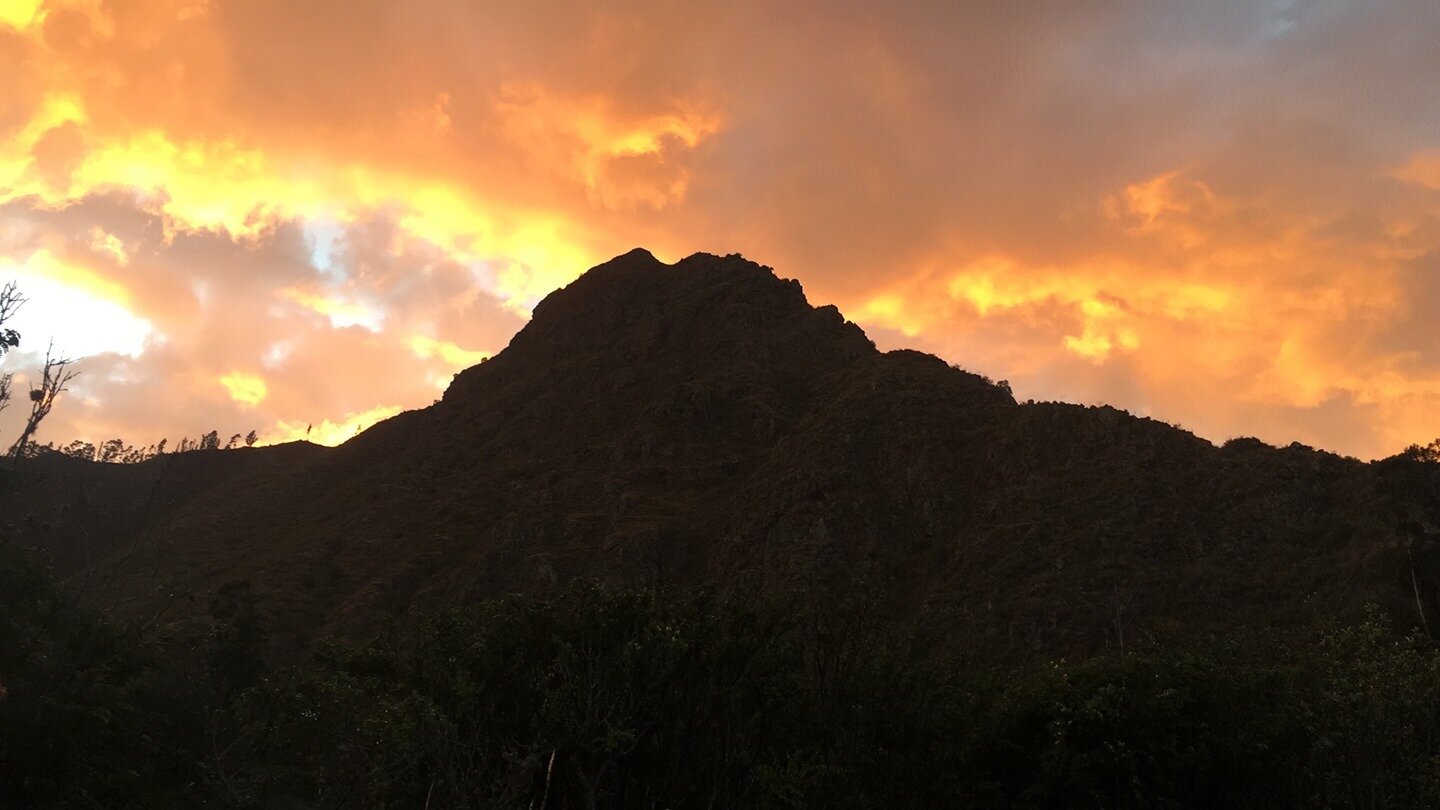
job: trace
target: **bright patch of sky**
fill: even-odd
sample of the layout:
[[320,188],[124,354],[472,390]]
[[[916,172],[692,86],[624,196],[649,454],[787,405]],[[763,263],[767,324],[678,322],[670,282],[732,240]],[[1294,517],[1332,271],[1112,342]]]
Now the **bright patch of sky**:
[[334,261],[336,243],[343,237],[344,229],[340,224],[332,220],[324,219],[305,220],[303,228],[307,245],[309,249],[312,265],[331,281],[336,282],[344,279],[346,275],[345,269]]
[[1321,22],[1347,12],[1346,3],[1342,0],[1266,0],[1256,6],[1260,16],[1258,31],[1266,42],[1284,37],[1294,33],[1305,25]]
[[146,339],[153,333],[153,326],[118,303],[61,282],[7,259],[0,259],[0,279],[16,281],[26,301],[7,325],[21,333],[21,344],[13,359],[7,355],[4,366],[13,371],[23,362],[37,355],[41,356],[52,339],[57,354],[75,358],[110,352],[136,356],[142,353]]
[[378,333],[384,329],[384,312],[373,306],[363,305],[352,311],[333,313],[329,316],[332,326],[338,329],[353,326],[359,326],[371,332]]
[[293,352],[293,345],[287,341],[276,341],[268,346],[262,358],[262,365],[267,368],[276,368],[283,364]]
[[491,263],[487,261],[475,261],[465,264],[472,279],[474,279],[479,287],[486,290],[494,290],[498,283],[497,275]]
[[319,217],[304,220],[302,226],[311,264],[321,274],[332,293],[323,296],[301,293],[290,297],[326,315],[334,329],[357,325],[376,333],[384,327],[384,308],[343,289],[351,276],[343,254],[337,255],[345,237],[345,226],[336,220]]

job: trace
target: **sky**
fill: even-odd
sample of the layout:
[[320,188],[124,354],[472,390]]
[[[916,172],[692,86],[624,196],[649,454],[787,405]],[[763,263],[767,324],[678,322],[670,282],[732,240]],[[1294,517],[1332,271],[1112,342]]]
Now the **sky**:
[[[16,279],[29,300],[14,321],[25,342],[3,362],[22,393],[50,341],[82,371],[40,432],[40,442],[121,437],[137,445],[214,431],[338,443],[391,414],[433,403],[456,372],[503,348],[540,298],[599,262],[642,245],[669,262],[695,252],[740,253],[801,281],[812,303],[835,303],[883,348],[914,347],[1011,384],[1018,398],[1108,404],[1179,425],[1217,443],[1247,435],[1280,445],[1295,441],[1368,460],[1440,437],[1440,2],[1429,0],[906,2],[479,2],[475,0],[0,0],[0,281]],[[0,416],[0,445],[18,433],[23,396]]]

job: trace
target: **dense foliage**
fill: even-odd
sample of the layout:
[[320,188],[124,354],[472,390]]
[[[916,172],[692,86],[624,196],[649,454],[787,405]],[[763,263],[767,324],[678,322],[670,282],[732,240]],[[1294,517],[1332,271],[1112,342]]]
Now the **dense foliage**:
[[873,620],[867,605],[617,590],[582,582],[547,600],[511,598],[443,612],[411,630],[370,644],[328,644],[303,663],[267,672],[258,667],[264,629],[243,583],[226,590],[212,612],[221,618],[200,656],[167,651],[146,635],[87,615],[49,581],[42,566],[13,545],[0,545],[0,680],[0,804],[7,806],[102,806],[515,807],[1262,806],[1411,807],[1440,802],[1440,651],[1427,639],[1399,637],[1376,621],[1336,630],[1299,649],[1269,637],[1232,638],[1195,648],[1129,650],[1009,673],[980,674],[933,658],[914,638]]
[[166,805],[195,794],[201,774],[195,751],[199,728],[187,681],[169,666],[164,649],[136,629],[117,626],[80,609],[70,595],[55,587],[43,565],[31,554],[0,538],[0,807],[106,807]]

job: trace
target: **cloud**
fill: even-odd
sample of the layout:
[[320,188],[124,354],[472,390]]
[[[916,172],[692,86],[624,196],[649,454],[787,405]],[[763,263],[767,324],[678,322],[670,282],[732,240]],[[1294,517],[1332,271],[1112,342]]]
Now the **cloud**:
[[[541,7],[429,0],[410,3],[52,0],[0,5],[0,268],[36,281],[25,348],[51,334],[89,357],[72,407],[57,408],[48,438],[173,435],[257,427],[266,436],[342,438],[383,412],[427,404],[453,371],[501,348],[539,298],[597,262],[641,244],[672,260],[696,250],[745,253],[803,281],[813,300],[835,302],[889,345],[916,345],[1013,383],[1021,396],[1107,402],[1184,424],[1215,440],[1248,433],[1279,443],[1299,440],[1368,458],[1440,434],[1440,348],[1427,319],[1440,303],[1440,111],[1429,99],[1440,73],[1440,9],[1430,2],[994,3],[668,5],[564,2]],[[233,396],[228,377],[265,382]]]
[[[226,434],[257,429],[263,441],[291,440],[312,423],[311,440],[339,441],[402,408],[430,404],[455,372],[499,347],[522,322],[481,286],[473,273],[432,248],[411,250],[397,243],[377,257],[370,244],[378,233],[395,233],[394,225],[377,219],[339,229],[332,262],[317,268],[304,229],[293,223],[275,223],[261,240],[210,232],[167,233],[162,213],[147,210],[142,200],[115,195],[91,198],[64,209],[31,211],[18,201],[3,211],[11,236],[0,244],[8,252],[31,255],[31,274],[19,277],[32,298],[16,321],[28,350],[47,332],[58,334],[60,347],[84,356],[64,408],[57,408],[42,432],[42,441],[120,436],[144,444],[217,430]],[[361,301],[379,313],[372,323],[346,320],[353,312],[322,307],[325,301]],[[127,246],[123,263],[107,249],[93,250],[96,226]],[[147,326],[135,349],[124,354],[114,351],[131,322]],[[29,350],[6,358],[7,367],[32,375],[39,356]],[[13,429],[17,415],[6,411],[0,430]],[[455,340],[428,337],[442,329]]]
[[1419,151],[1410,157],[1409,161],[1394,174],[1401,179],[1436,190],[1440,190],[1440,148]]
[[241,372],[232,372],[219,378],[219,382],[225,389],[234,402],[253,407],[263,402],[267,393],[267,387],[263,378],[256,374]]
[[426,359],[437,357],[452,365],[463,368],[471,367],[491,357],[489,352],[467,350],[449,341],[439,340],[423,335],[411,336],[409,343],[412,352],[418,357]]

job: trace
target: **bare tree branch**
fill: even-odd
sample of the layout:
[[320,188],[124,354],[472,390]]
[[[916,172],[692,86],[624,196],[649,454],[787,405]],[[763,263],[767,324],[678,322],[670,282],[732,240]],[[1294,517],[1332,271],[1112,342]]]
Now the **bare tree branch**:
[[[20,335],[14,330],[4,326],[27,299],[20,295],[16,282],[9,282],[0,289],[0,358],[19,344]],[[11,395],[12,374],[0,374],[0,411],[8,405]]]
[[71,358],[53,356],[53,343],[48,349],[39,387],[32,384],[29,394],[32,405],[32,411],[20,436],[10,450],[8,455],[17,459],[23,457],[41,423],[50,412],[56,400],[66,389],[67,384],[79,373],[69,368],[75,361]]
[[4,326],[27,300],[19,292],[17,284],[12,281],[0,288],[0,355],[19,344],[19,335],[12,329],[5,329]]

